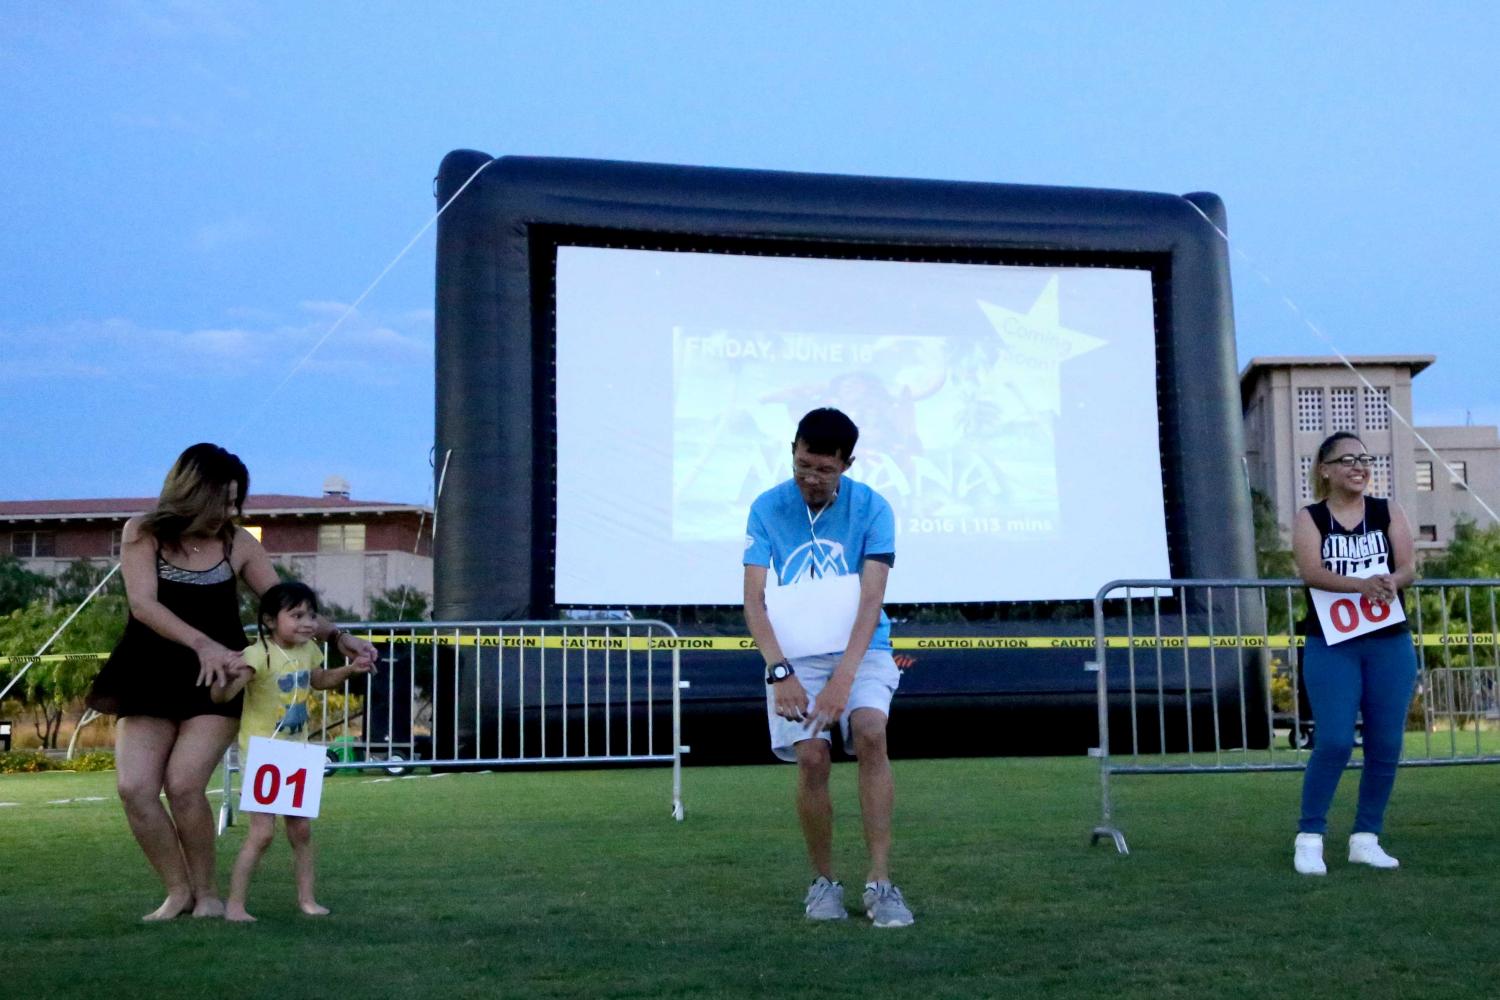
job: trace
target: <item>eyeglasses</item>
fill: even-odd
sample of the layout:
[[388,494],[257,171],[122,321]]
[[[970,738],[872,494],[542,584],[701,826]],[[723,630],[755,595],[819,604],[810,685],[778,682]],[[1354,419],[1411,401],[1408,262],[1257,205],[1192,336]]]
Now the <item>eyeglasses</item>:
[[1340,465],[1346,468],[1352,468],[1357,464],[1363,467],[1368,468],[1372,466],[1375,460],[1374,456],[1367,454],[1361,454],[1357,455],[1345,455],[1335,459],[1329,460],[1323,464],[1335,464]]

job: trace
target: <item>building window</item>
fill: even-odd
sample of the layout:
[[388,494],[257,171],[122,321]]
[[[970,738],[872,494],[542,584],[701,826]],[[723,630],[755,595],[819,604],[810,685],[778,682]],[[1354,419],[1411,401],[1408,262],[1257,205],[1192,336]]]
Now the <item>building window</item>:
[[246,532],[259,542],[263,540],[263,530],[262,526],[256,525],[243,525]]
[[1389,403],[1390,391],[1388,387],[1371,388],[1367,387],[1363,390],[1364,426],[1366,430],[1387,430],[1391,427]]
[[1428,524],[1419,525],[1417,540],[1427,542],[1437,542],[1437,529],[1436,525]]
[[1356,430],[1356,390],[1352,387],[1336,387],[1330,389],[1329,413],[1330,417],[1330,428],[1332,432]]
[[1321,432],[1323,428],[1323,393],[1321,388],[1300,387],[1297,391],[1296,407],[1297,427],[1298,432]]
[[123,540],[123,528],[116,528],[111,531],[110,546],[110,557],[117,560],[121,555]]
[[18,558],[53,557],[56,553],[56,532],[25,531],[13,533],[11,537],[11,553]]
[[1467,482],[1467,465],[1466,461],[1452,461],[1448,463],[1451,469],[1451,480],[1455,486],[1462,488],[1466,488]]
[[1298,488],[1300,501],[1311,501],[1313,496],[1311,478],[1313,466],[1313,457],[1304,455],[1298,458],[1299,480]]
[[1416,491],[1427,492],[1433,490],[1433,463],[1429,461],[1417,461],[1416,466]]
[[1391,471],[1392,467],[1391,456],[1387,455],[1375,455],[1370,472],[1371,491],[1373,495],[1380,497],[1389,497],[1391,493]]
[[365,524],[326,524],[319,527],[319,552],[356,552],[365,550]]

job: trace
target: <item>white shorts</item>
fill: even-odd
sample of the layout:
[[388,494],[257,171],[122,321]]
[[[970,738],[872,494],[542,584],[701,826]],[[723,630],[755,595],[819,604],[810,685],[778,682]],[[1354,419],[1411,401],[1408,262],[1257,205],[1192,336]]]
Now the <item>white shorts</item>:
[[[900,681],[900,673],[889,650],[869,650],[860,663],[852,685],[848,703],[840,720],[840,730],[845,751],[852,756],[855,752],[850,730],[850,716],[856,709],[873,708],[889,718],[891,701]],[[780,760],[796,762],[795,743],[814,737],[833,742],[829,730],[811,731],[807,723],[786,719],[776,714],[773,687],[767,684],[767,712],[771,750]],[[810,707],[827,682],[842,657],[841,652],[794,659],[790,662],[807,695]]]

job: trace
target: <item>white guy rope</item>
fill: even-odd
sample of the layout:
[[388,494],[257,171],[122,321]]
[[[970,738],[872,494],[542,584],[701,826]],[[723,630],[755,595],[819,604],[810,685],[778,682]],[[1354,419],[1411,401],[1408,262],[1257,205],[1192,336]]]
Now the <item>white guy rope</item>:
[[250,414],[233,436],[237,437],[256,422],[271,401],[357,309],[361,304],[473,181],[489,166],[496,161],[492,158],[476,169],[469,177],[422,227],[321,337],[302,357],[271,391],[261,399],[260,406]]
[[[115,563],[108,572],[73,611],[61,624],[34,655],[38,657],[42,656],[75,618],[93,599],[120,568],[120,563]],[[0,701],[21,680],[37,661],[33,660],[25,665],[21,670],[0,692]]]
[[[1360,372],[1316,323],[1309,319],[1293,300],[1280,291],[1263,269],[1231,240],[1229,236],[1197,205],[1187,199],[1183,199],[1211,226],[1230,250],[1240,258],[1273,294],[1277,295],[1285,306],[1314,334],[1323,341],[1345,367],[1372,393],[1377,391],[1375,386]],[[1461,481],[1456,469],[1450,465],[1400,411],[1396,409],[1387,396],[1385,404],[1396,419],[1410,430],[1416,439],[1448,473],[1449,480],[1455,482]],[[1464,484],[1467,491],[1496,524],[1500,524],[1500,515],[1473,489]]]

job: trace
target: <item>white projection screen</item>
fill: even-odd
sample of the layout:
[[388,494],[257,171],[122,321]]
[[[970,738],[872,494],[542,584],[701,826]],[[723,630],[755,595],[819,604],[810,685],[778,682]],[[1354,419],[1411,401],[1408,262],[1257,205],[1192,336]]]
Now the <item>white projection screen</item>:
[[555,600],[564,606],[740,604],[741,565],[747,509],[758,494],[788,477],[796,421],[812,407],[837,406],[861,429],[850,477],[876,488],[894,507],[898,548],[886,601],[897,604],[1084,599],[1111,578],[1170,577],[1163,493],[1152,275],[1144,269],[887,261],[558,246],[556,274],[557,482]]

